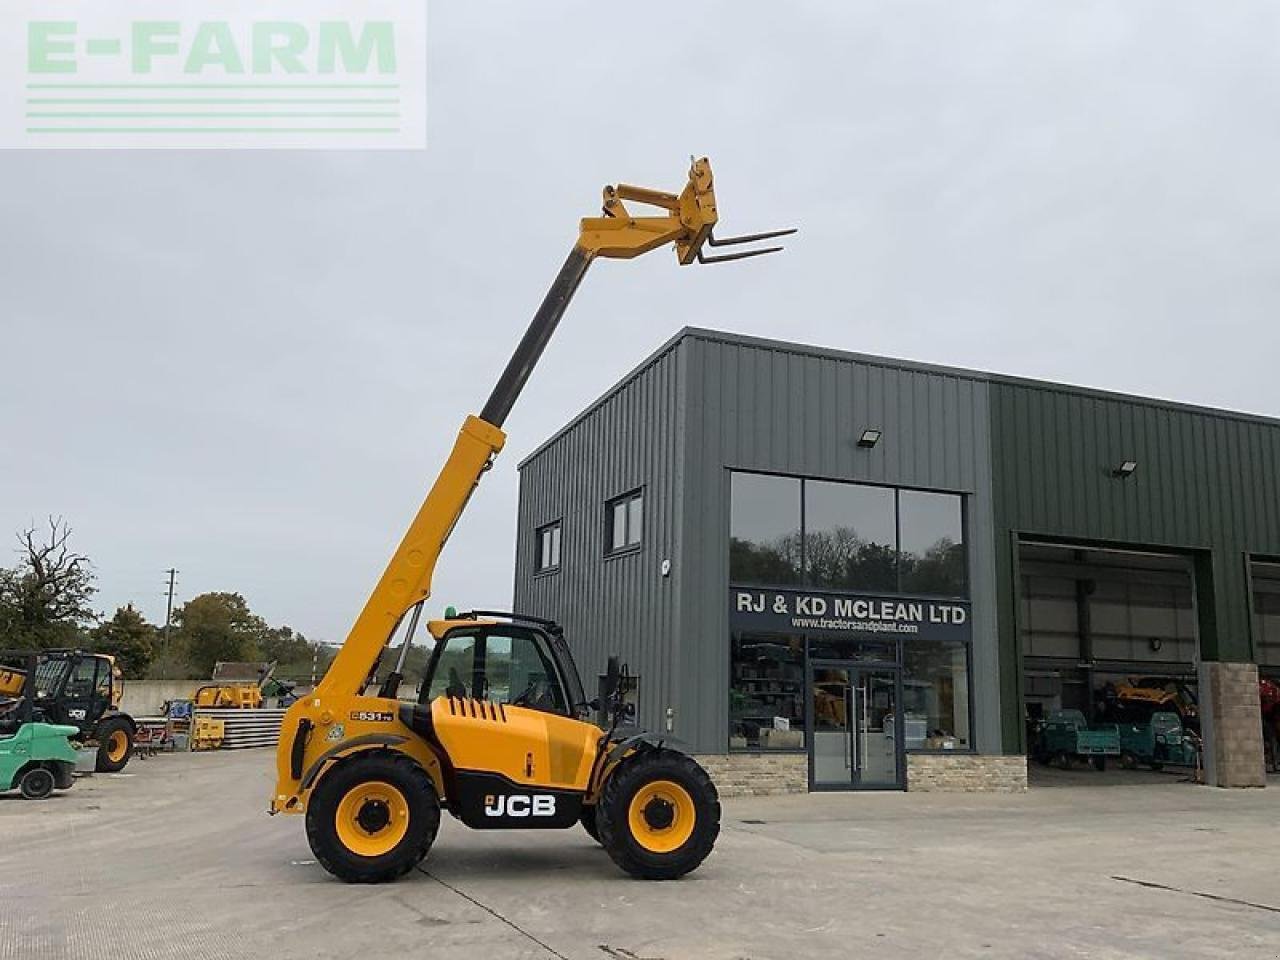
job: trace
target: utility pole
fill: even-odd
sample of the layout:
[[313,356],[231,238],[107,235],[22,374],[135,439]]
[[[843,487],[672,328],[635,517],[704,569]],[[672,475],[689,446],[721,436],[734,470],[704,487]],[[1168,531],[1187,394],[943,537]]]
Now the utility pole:
[[166,572],[168,575],[168,583],[166,616],[163,633],[164,648],[168,652],[169,646],[170,632],[175,584],[176,575],[178,571],[174,568],[170,568]]

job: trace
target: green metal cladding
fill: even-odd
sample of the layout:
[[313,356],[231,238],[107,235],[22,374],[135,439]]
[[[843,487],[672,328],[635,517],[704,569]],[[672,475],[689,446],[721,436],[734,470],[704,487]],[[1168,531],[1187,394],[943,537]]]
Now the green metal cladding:
[[[1253,659],[1247,562],[1249,555],[1280,557],[1280,423],[1261,418],[1038,383],[991,378],[990,401],[1002,702],[1021,703],[1021,653],[1017,630],[1016,543],[1018,536],[1159,549],[1191,556],[1196,586],[1202,659],[1243,662]],[[1008,709],[1004,713],[1004,748],[1010,752],[1022,749],[1022,718]],[[1130,477],[1117,477],[1114,470],[1127,459],[1139,465]]]

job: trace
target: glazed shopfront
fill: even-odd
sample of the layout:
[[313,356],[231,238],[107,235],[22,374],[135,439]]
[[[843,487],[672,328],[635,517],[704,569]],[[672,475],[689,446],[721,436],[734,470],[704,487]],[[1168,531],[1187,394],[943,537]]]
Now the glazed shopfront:
[[807,756],[809,787],[814,790],[905,789],[908,754],[974,752],[971,687],[972,610],[967,595],[964,500],[959,494],[735,471],[731,476],[729,727],[729,753],[789,753]]

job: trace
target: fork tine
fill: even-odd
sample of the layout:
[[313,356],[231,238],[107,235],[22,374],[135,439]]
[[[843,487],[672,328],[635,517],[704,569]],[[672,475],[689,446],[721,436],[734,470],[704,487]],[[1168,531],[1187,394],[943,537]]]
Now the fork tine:
[[722,255],[708,256],[699,252],[697,256],[697,262],[701,264],[715,264],[755,257],[780,252],[783,248],[779,246]]
[[760,241],[795,234],[799,228],[785,229],[754,234],[737,236],[717,240],[712,232],[707,237],[707,244],[714,247],[727,246]]

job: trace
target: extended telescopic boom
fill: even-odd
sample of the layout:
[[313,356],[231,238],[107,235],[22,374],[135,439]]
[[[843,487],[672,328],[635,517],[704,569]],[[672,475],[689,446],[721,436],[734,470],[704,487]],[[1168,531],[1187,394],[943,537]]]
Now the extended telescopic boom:
[[[450,455],[317,691],[317,695],[359,693],[404,613],[429,597],[432,575],[441,550],[480,479],[504,445],[505,435],[501,429],[594,258],[630,259],[668,244],[674,244],[680,264],[725,262],[775,252],[781,247],[757,248],[719,256],[704,255],[703,248],[756,242],[795,233],[794,229],[717,240],[712,233],[718,219],[710,163],[704,158],[692,162],[688,182],[679,195],[620,184],[604,188],[603,216],[584,218],[575,244],[478,417],[468,416]],[[663,209],[661,216],[632,216],[623,201],[631,201]]]

